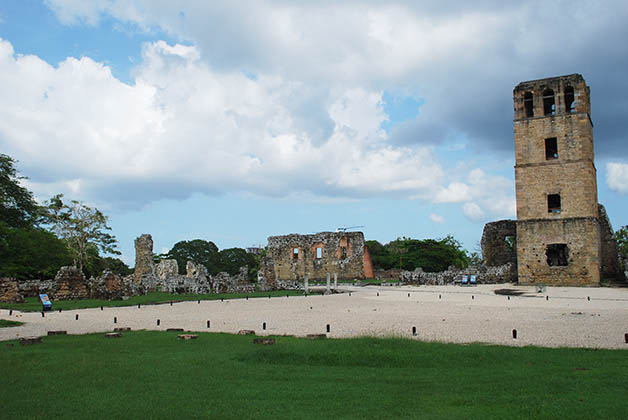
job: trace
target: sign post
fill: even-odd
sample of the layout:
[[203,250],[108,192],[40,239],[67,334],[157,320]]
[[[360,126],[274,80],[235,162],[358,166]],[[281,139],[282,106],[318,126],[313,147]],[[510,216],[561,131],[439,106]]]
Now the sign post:
[[43,308],[44,311],[48,311],[52,309],[52,302],[49,298],[47,294],[39,294],[40,301],[42,302]]

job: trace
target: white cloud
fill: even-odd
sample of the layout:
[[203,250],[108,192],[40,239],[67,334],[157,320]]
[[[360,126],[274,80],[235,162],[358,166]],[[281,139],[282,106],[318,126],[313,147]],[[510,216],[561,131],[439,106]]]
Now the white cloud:
[[607,172],[606,177],[607,183],[610,189],[619,193],[628,194],[628,164],[615,162],[611,162],[606,165]]
[[10,42],[0,40],[0,88],[4,93],[0,99],[0,143],[6,152],[19,158],[32,179],[30,186],[42,196],[54,189],[88,201],[93,197],[136,205],[163,198],[186,196],[194,192],[217,193],[228,191],[284,196],[297,192],[309,192],[321,196],[367,196],[375,194],[390,194],[429,197],[442,176],[441,168],[429,148],[396,148],[389,145],[379,126],[387,117],[382,108],[381,93],[360,88],[330,90],[325,108],[333,127],[329,135],[315,142],[305,121],[291,106],[298,95],[308,94],[301,83],[262,73],[253,81],[239,71],[217,72],[202,60],[196,47],[169,44],[159,41],[144,45],[142,61],[135,70],[135,84],[131,86],[116,80],[108,67],[87,57],[66,59],[55,68],[35,56],[15,56]]
[[440,215],[433,213],[432,212],[429,216],[430,220],[435,223],[444,223],[445,219]]
[[463,205],[463,211],[466,217],[473,221],[480,221],[484,219],[485,215],[483,211],[479,205],[473,202],[468,202]]

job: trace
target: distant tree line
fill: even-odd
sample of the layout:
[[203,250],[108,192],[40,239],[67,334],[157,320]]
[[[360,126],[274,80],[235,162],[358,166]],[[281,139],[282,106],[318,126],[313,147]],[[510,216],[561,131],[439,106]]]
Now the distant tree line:
[[478,258],[476,254],[470,255],[454,237],[450,235],[442,239],[427,239],[421,240],[402,237],[383,245],[376,240],[366,241],[373,264],[375,269],[400,269],[412,271],[419,267],[428,272],[438,272],[447,270],[450,265],[460,268],[466,268],[471,263],[477,263]]
[[231,248],[220,250],[213,242],[200,239],[177,242],[169,252],[155,257],[155,263],[163,259],[173,259],[177,261],[179,274],[185,274],[187,261],[192,261],[198,264],[205,266],[209,274],[214,275],[220,272],[226,272],[232,275],[238,274],[241,267],[247,266],[249,273],[249,278],[254,280],[259,267],[259,257],[253,254],[247,252],[241,248]]

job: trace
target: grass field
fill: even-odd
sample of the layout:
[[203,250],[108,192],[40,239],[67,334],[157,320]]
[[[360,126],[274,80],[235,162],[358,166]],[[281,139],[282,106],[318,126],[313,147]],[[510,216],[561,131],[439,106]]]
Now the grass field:
[[22,322],[7,320],[0,319],[0,328],[11,327],[13,327],[23,325],[23,323]]
[[269,418],[275,419],[402,418],[447,419],[457,418],[498,419],[601,419],[626,418],[625,390],[628,386],[628,359],[625,351],[577,349],[518,348],[478,345],[460,345],[416,342],[411,340],[362,338],[335,340],[314,340],[278,337],[275,346],[254,345],[252,336],[201,333],[197,340],[183,341],[175,339],[176,333],[139,331],[126,333],[122,338],[108,339],[100,335],[44,337],[43,344],[22,347],[12,342],[0,345],[0,398],[3,418],[197,418],[230,419]]
[[[226,294],[172,294],[164,292],[152,292],[145,295],[137,296],[133,296],[126,300],[103,300],[91,299],[59,301],[53,301],[53,310],[61,309],[66,310],[90,308],[101,307],[99,306],[110,307],[133,306],[140,304],[145,305],[171,302],[206,300],[229,299],[243,298],[247,297],[251,298],[268,297],[268,296],[303,295],[303,291],[271,291],[267,292],[238,293]],[[37,312],[43,309],[38,297],[29,297],[22,303],[0,303],[0,309],[12,309],[27,312]],[[321,293],[312,290],[310,294]]]

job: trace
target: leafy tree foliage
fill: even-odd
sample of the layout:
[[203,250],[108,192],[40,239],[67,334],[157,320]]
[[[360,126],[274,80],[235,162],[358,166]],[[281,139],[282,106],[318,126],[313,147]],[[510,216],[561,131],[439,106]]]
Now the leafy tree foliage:
[[8,227],[22,227],[34,225],[38,218],[40,208],[35,201],[31,192],[19,184],[19,180],[27,178],[19,176],[15,167],[16,161],[4,154],[0,154],[0,222],[4,222]]
[[63,194],[59,194],[47,201],[47,221],[51,224],[51,228],[65,243],[72,256],[74,265],[82,270],[98,256],[98,251],[111,254],[121,254],[117,249],[117,241],[115,237],[106,232],[112,229],[107,225],[108,217],[97,209],[89,207],[80,202],[73,200],[68,203],[63,203]]
[[218,247],[212,242],[199,239],[188,241],[183,241],[177,242],[169,252],[160,256],[162,259],[176,259],[179,269],[179,274],[185,274],[187,261],[192,261],[198,264],[205,266],[210,274],[215,274],[219,264],[219,260]]
[[375,268],[384,269],[401,268],[405,270],[413,270],[419,267],[428,272],[444,271],[451,265],[461,268],[467,267],[470,261],[466,250],[464,250],[459,242],[450,235],[442,239],[436,240],[432,239],[418,240],[404,237],[383,245],[376,241],[366,241]]
[[187,261],[192,261],[206,267],[209,274],[214,275],[220,272],[226,272],[233,275],[239,273],[239,268],[246,265],[249,269],[249,276],[257,272],[259,265],[258,259],[255,255],[247,253],[243,248],[230,248],[219,251],[217,246],[213,242],[199,239],[189,241],[183,241],[177,242],[167,254],[159,255],[160,259],[176,259],[179,269],[179,274],[185,274]]
[[239,269],[244,266],[248,267],[250,278],[259,268],[259,262],[255,255],[248,253],[243,248],[230,248],[219,251],[220,261],[220,271],[223,271],[233,275],[239,273]]
[[20,280],[40,278],[45,279],[53,278],[60,267],[72,264],[72,258],[64,243],[53,234],[41,228],[35,227],[11,227],[0,221],[0,277],[14,277]]

